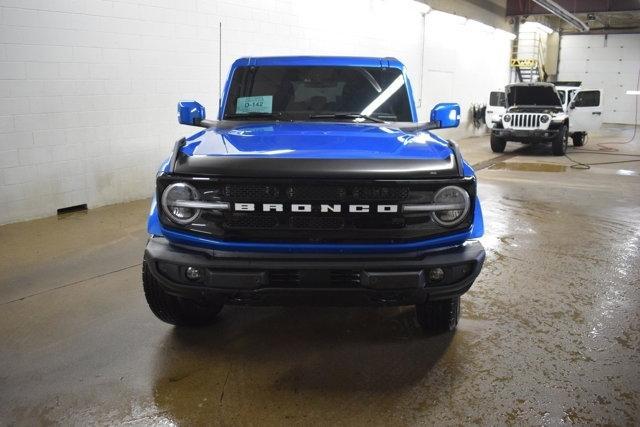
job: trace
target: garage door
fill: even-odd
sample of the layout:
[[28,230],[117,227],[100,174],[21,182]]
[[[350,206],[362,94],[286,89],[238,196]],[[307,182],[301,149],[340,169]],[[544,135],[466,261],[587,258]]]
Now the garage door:
[[589,88],[600,88],[604,90],[604,98],[603,121],[613,123],[634,124],[636,103],[640,101],[640,97],[626,94],[626,90],[635,90],[640,68],[640,34],[621,34],[617,35],[570,35],[561,37],[560,59],[558,81],[581,81],[583,86]]

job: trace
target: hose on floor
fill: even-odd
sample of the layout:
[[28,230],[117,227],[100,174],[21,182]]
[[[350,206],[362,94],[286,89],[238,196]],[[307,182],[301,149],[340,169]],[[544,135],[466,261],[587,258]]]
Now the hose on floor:
[[616,164],[623,163],[640,162],[640,155],[619,154],[611,153],[607,153],[595,151],[591,153],[598,154],[625,155],[631,157],[638,157],[634,160],[627,160],[606,162],[586,163],[580,162],[572,158],[565,153],[564,156],[573,163],[569,167],[573,169],[583,170],[587,170],[591,168],[591,166]]
[[[596,165],[602,165],[623,163],[636,162],[640,161],[640,154],[624,154],[618,153],[619,150],[615,148],[609,147],[609,145],[622,145],[627,144],[635,140],[638,128],[638,104],[640,100],[636,100],[635,107],[635,114],[633,134],[628,140],[623,141],[607,142],[598,143],[595,145],[601,148],[598,150],[588,150],[576,149],[576,152],[583,153],[602,154],[633,157],[637,157],[639,159],[631,160],[616,161],[608,162],[586,163],[580,162],[570,157],[565,152],[564,156],[572,162],[571,169],[587,170]],[[640,69],[639,67],[636,88],[636,93],[640,88]]]

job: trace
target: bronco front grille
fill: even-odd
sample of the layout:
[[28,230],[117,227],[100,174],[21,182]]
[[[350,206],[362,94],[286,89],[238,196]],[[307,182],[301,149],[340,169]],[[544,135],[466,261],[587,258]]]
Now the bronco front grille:
[[512,118],[510,123],[512,128],[525,129],[535,129],[540,127],[540,119],[544,114],[530,113],[508,113]]
[[[193,179],[163,174],[158,179],[158,201],[165,187],[174,181],[187,181],[198,190],[201,200],[207,202],[226,202],[233,206],[239,203],[251,204],[257,208],[267,204],[277,204],[282,210],[264,211],[259,209],[243,212],[232,209],[225,211],[203,210],[200,215],[192,224],[180,226],[165,218],[161,211],[161,220],[166,227],[183,229],[203,236],[230,241],[263,242],[343,243],[371,242],[376,243],[396,243],[420,239],[467,229],[473,218],[473,202],[467,218],[455,228],[444,228],[433,221],[427,212],[402,212],[402,204],[430,204],[436,191],[446,185],[459,185],[469,192],[471,201],[475,201],[475,179],[471,178],[408,181],[300,180],[269,179],[262,182],[243,179]],[[371,205],[371,210],[367,213],[350,212],[347,207],[355,204]],[[311,212],[292,212],[293,204],[309,204],[313,206]],[[379,205],[397,206],[397,212],[384,213],[376,211]],[[322,205],[340,205],[345,208],[338,212],[319,210]]]
[[226,184],[215,193],[224,195],[228,199],[236,200],[267,201],[272,201],[283,198],[292,200],[319,201],[334,201],[338,202],[347,200],[376,201],[382,201],[405,200],[409,195],[409,188],[405,186],[391,186],[333,185],[329,186],[317,185],[278,185],[245,183],[247,184]]
[[331,287],[336,288],[356,288],[360,286],[361,282],[361,272],[357,270],[299,270],[273,270],[269,272],[267,287],[276,288],[314,288],[318,287],[323,288]]

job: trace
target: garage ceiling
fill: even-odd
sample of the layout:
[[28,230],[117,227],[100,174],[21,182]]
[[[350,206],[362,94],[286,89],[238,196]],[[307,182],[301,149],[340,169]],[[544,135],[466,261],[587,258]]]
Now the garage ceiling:
[[[561,6],[578,17],[582,21],[586,23],[590,29],[589,33],[640,33],[640,1],[636,0],[554,0]],[[567,34],[576,33],[576,30],[567,23],[536,3],[532,0],[507,0],[507,17],[522,17],[535,16],[535,20],[543,21],[550,26]]]

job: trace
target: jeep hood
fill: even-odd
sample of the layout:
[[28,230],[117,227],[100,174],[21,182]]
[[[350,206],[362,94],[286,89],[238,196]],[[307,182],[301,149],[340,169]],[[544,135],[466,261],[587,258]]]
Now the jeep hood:
[[224,126],[207,129],[197,133],[186,140],[175,160],[174,173],[202,175],[273,177],[354,178],[358,177],[379,178],[394,178],[430,176],[459,176],[455,154],[446,141],[429,132],[408,133],[391,124],[280,122],[228,122]]
[[562,106],[559,96],[552,85],[514,85],[506,87],[507,107],[520,106],[537,106],[558,107]]

